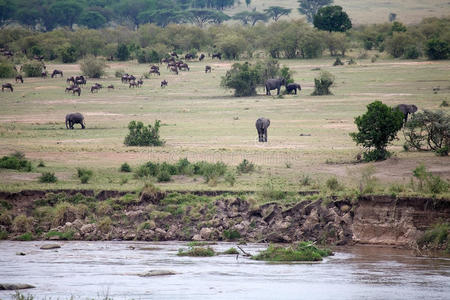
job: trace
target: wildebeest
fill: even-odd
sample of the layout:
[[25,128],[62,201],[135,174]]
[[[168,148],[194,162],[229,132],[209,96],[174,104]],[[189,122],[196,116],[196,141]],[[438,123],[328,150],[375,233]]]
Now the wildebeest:
[[53,70],[51,77],[52,78],[53,78],[57,75],[61,75],[59,76],[63,77],[63,71],[59,70],[55,70],[57,69]]
[[211,70],[211,66],[207,65],[206,67],[205,65],[205,73],[211,72],[212,68]]
[[72,76],[66,79],[67,84],[68,83],[70,82],[75,83],[75,78]]
[[163,88],[167,86],[168,84],[169,83],[165,80],[161,81],[161,88]]
[[223,55],[219,52],[220,53],[216,53],[212,54],[212,59],[217,58],[220,60],[221,60],[221,56]]
[[110,84],[112,85],[109,85],[107,88],[109,89],[107,90],[114,89],[114,85]]
[[194,55],[190,53],[188,53],[185,55],[185,59],[188,60],[195,58],[194,57]]
[[134,87],[132,88],[137,87],[138,87],[138,83],[137,83],[134,81],[130,81],[129,84],[129,88]]
[[46,78],[48,75],[47,71],[43,71],[42,73],[41,71],[41,76],[42,78]]
[[170,68],[170,71],[176,73],[174,74],[178,75],[178,68],[175,66],[174,66]]
[[96,83],[92,86],[91,87],[91,93],[95,92],[93,91],[98,92],[102,87],[102,85],[97,83]]
[[286,91],[289,95],[293,90],[295,94],[296,96],[297,94],[297,88],[300,92],[301,88],[300,84],[294,83],[290,83],[286,85]]
[[152,70],[158,70],[158,72],[160,68],[158,67],[160,66],[155,65],[151,65],[150,68]]
[[149,72],[149,74],[155,74],[160,75],[160,73],[158,69],[150,69]]
[[277,89],[277,95],[279,95],[281,86],[286,84],[286,80],[283,78],[279,78],[275,79],[268,79],[265,84],[266,91],[266,95],[271,95],[270,93],[270,89],[271,90]]
[[85,85],[87,82],[84,76],[82,75],[78,76],[76,76],[75,79],[74,83],[78,84],[79,85]]
[[183,63],[182,63],[178,65],[178,68],[181,70],[185,70],[189,71],[190,69],[188,65],[189,64]]
[[77,86],[75,86],[72,90],[73,96],[75,93],[79,93],[78,94],[79,97],[81,93],[81,88]]
[[205,57],[206,56],[202,53],[199,57],[199,61],[202,61]]
[[72,91],[77,87],[79,87],[77,85],[73,84],[70,86],[65,88],[65,92],[69,92]]
[[173,57],[174,57],[178,58],[178,56],[176,52],[174,50],[173,52],[169,54]]
[[20,74],[16,76],[15,79],[16,84],[19,80],[22,84],[24,81],[22,75],[21,76]]
[[33,59],[40,61],[41,61],[45,58],[44,57],[43,55],[37,56],[39,55],[35,55],[34,54]]
[[13,92],[13,87],[11,83],[4,83],[6,84],[2,84],[2,91],[3,93],[4,89],[10,89],[11,92]]

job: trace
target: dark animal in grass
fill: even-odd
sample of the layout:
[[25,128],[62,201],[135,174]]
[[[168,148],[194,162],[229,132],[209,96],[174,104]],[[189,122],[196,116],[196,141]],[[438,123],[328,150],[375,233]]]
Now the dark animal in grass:
[[2,92],[4,92],[4,89],[9,89],[12,93],[13,91],[13,87],[11,83],[4,83],[6,84],[2,84]]
[[174,67],[172,67],[171,66],[170,71],[176,73],[174,74],[178,75],[178,69],[175,65]]
[[294,83],[290,83],[286,85],[286,91],[289,95],[293,90],[295,94],[296,96],[297,94],[297,88],[300,92],[301,88],[300,84]]
[[99,84],[97,83],[93,85],[90,90],[92,94],[94,91],[97,92],[99,91],[97,90],[99,90],[103,87]]
[[41,74],[42,79],[43,78],[46,78],[48,75],[47,71],[43,71]]
[[73,88],[72,90],[73,96],[75,93],[79,93],[78,94],[79,97],[81,93],[81,88],[77,86]]
[[22,74],[21,76],[20,74],[16,76],[15,79],[16,84],[19,80],[22,84],[24,82],[23,79]]
[[163,88],[167,86],[168,86],[168,82],[166,80],[162,80],[164,81],[161,81],[161,88]]
[[408,118],[409,113],[410,114],[414,114],[418,109],[417,106],[413,105],[404,104],[400,104],[395,108],[398,110],[403,113],[404,117],[404,123],[406,123]]
[[158,67],[160,66],[154,65],[150,66],[150,69],[153,70],[158,70],[158,72],[160,68]]
[[73,84],[70,86],[65,88],[65,92],[69,92],[72,91],[77,87],[79,87],[77,85]]
[[143,85],[143,81],[144,80],[140,79],[136,82],[137,87],[141,87]]
[[212,69],[211,66],[207,65],[206,67],[205,65],[205,73],[211,72]]
[[194,55],[189,53],[185,55],[185,59],[188,60],[195,58],[194,57]]
[[172,63],[172,61],[167,64],[167,69],[170,69],[172,67],[177,67],[177,64],[174,60]]
[[128,76],[130,75],[126,74],[123,74],[125,75],[122,75],[121,79],[122,83],[124,83],[128,82]]
[[74,129],[74,124],[80,124],[82,127],[82,129],[85,129],[84,118],[84,116],[80,113],[76,112],[78,113],[71,113],[67,114],[65,120],[66,128],[69,129]]
[[270,125],[270,120],[266,118],[262,117],[258,119],[257,120],[255,124],[258,134],[258,138],[259,142],[267,142],[267,130]]
[[85,85],[87,82],[84,76],[82,75],[78,76],[77,77],[76,75],[75,80],[74,82],[79,85]]
[[188,65],[189,64],[183,63],[179,64],[178,66],[180,70],[185,70],[189,71],[190,69]]
[[138,87],[138,84],[134,81],[130,81],[129,84],[129,88],[134,87],[132,88],[137,87]]
[[160,76],[160,73],[158,69],[150,69],[149,74],[156,74]]
[[63,77],[63,71],[59,70],[55,70],[57,69],[53,70],[51,77],[52,78],[53,78],[58,75],[61,75],[59,76]]
[[284,78],[279,78],[275,79],[268,79],[265,84],[266,91],[266,95],[271,95],[270,92],[272,90],[277,89],[277,95],[281,94],[280,93],[281,86],[286,84],[286,82]]
[[220,53],[215,53],[212,55],[212,59],[217,58],[220,60],[221,60],[221,58],[222,54]]
[[44,57],[43,55],[40,56],[34,55],[33,59],[40,61],[41,61],[45,58]]
[[173,52],[169,54],[173,57],[179,58],[178,57],[178,56],[176,52]]
[[114,85],[109,85],[107,88],[109,89],[107,90],[114,89]]
[[114,61],[114,57],[113,56],[109,56],[107,59],[107,61]]
[[205,57],[206,56],[202,53],[199,57],[199,61],[202,61]]
[[68,83],[73,82],[71,83],[75,83],[75,78],[72,76],[66,79],[67,84]]

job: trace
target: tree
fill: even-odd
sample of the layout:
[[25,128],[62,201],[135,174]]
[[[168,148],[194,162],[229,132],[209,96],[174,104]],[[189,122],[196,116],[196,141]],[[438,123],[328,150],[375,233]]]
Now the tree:
[[129,59],[130,55],[130,52],[128,46],[125,44],[119,44],[117,48],[117,52],[116,54],[117,58],[121,61],[125,61]]
[[64,1],[58,1],[51,5],[49,9],[50,16],[53,16],[55,23],[64,26],[68,26],[70,29],[83,11],[82,5],[75,1],[66,0]]
[[314,19],[313,23],[315,27],[321,30],[329,31],[330,32],[335,31],[340,32],[344,32],[351,28],[352,28],[352,24],[346,12],[343,11],[341,6],[327,6],[319,9],[316,15],[314,15]]
[[315,90],[314,91],[311,95],[316,96],[327,95],[331,95],[330,87],[333,85],[335,79],[333,75],[330,73],[326,71],[322,71],[319,76],[319,77],[314,79],[315,86]]
[[193,23],[202,28],[204,24],[211,23],[219,24],[224,22],[226,20],[230,19],[230,17],[222,12],[220,11],[209,10],[199,9],[190,9],[192,10],[188,10],[188,15],[185,17]]
[[250,21],[250,12],[248,11],[245,11],[238,13],[233,16],[232,19],[235,20],[241,21],[243,25],[248,25],[248,24]]
[[28,26],[33,27],[38,23],[41,16],[39,11],[37,9],[31,8],[22,8],[16,11],[15,18],[21,23]]
[[257,67],[247,62],[242,64],[238,63],[233,64],[232,69],[226,72],[226,76],[222,77],[221,85],[224,87],[234,89],[235,91],[234,95],[237,97],[251,96],[256,95],[256,87],[261,81],[261,74]]
[[333,3],[333,0],[300,0],[296,1],[298,2],[300,6],[298,9],[298,11],[306,16],[308,22],[313,23],[314,15],[318,12],[319,8],[329,5]]
[[138,121],[131,121],[128,126],[129,134],[125,137],[124,144],[128,146],[162,146],[164,143],[164,141],[160,139],[159,132],[160,124],[161,120],[155,120],[154,125],[143,126],[145,125],[142,122]]
[[101,14],[99,12],[93,11],[86,11],[79,17],[79,21],[78,23],[79,25],[83,25],[91,29],[97,29],[103,27],[107,22],[106,18]]
[[355,123],[357,126],[359,132],[350,133],[350,135],[357,144],[362,145],[365,149],[363,156],[365,161],[374,161],[383,160],[389,157],[390,153],[386,149],[387,145],[395,139],[398,131],[403,127],[403,114],[399,111],[388,106],[379,101],[371,102],[367,107],[367,112],[363,115],[355,118]]
[[450,56],[450,46],[448,42],[440,39],[438,38],[434,38],[429,40],[428,40],[426,44],[426,55],[427,55],[429,59],[433,60],[446,59]]
[[292,9],[289,9],[278,6],[270,6],[269,8],[264,10],[269,17],[271,17],[276,23],[279,19],[279,18],[285,15],[289,15],[291,13]]
[[7,22],[8,20],[12,18],[15,12],[16,7],[15,6],[14,1],[10,0],[0,0],[0,26],[1,26]]
[[107,67],[106,62],[102,59],[96,58],[93,56],[88,56],[80,62],[80,68],[84,75],[85,75],[91,78],[100,78],[106,72],[103,70]]

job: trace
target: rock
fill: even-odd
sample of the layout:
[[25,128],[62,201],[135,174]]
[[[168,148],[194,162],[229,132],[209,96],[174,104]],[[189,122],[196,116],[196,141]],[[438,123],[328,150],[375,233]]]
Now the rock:
[[199,234],[195,234],[192,238],[193,241],[201,241],[202,239],[201,235]]
[[82,226],[80,230],[82,235],[87,235],[87,234],[92,232],[95,231],[96,227],[96,225],[94,224],[86,224]]
[[138,274],[138,276],[143,277],[161,276],[174,275],[178,274],[177,273],[173,271],[169,270],[151,270],[147,272],[142,274]]
[[24,256],[27,255],[23,252],[17,252],[16,255],[20,256]]
[[60,236],[56,235],[52,236],[48,239],[51,240],[60,240]]
[[61,246],[57,244],[45,244],[41,246],[40,249],[44,250],[48,250],[53,249],[61,248]]
[[200,235],[202,239],[208,240],[210,238],[212,231],[212,229],[205,227],[200,230]]
[[16,284],[0,283],[0,290],[13,290],[26,289],[35,288],[35,286],[27,284]]

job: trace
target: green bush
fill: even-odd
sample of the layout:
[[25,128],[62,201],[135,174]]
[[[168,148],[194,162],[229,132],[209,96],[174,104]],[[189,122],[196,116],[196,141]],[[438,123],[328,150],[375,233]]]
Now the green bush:
[[73,237],[75,232],[73,230],[69,230],[65,232],[50,231],[45,235],[47,239],[49,239],[55,236],[59,237],[60,240],[73,240]]
[[28,232],[26,233],[25,233],[17,237],[16,240],[21,241],[31,241],[33,240],[33,236],[32,233]]
[[447,59],[450,55],[450,46],[448,42],[440,39],[438,38],[434,38],[429,40],[428,40],[426,44],[426,55],[427,55],[429,59],[434,60]]
[[117,48],[116,55],[119,61],[125,61],[129,59],[130,57],[130,51],[127,45],[125,44],[119,44]]
[[236,230],[229,229],[231,230],[224,230],[223,233],[223,237],[227,240],[233,240],[241,238],[241,237],[240,233]]
[[125,163],[122,164],[120,168],[120,172],[130,172],[132,171],[130,166],[129,164],[125,162]]
[[239,254],[239,253],[236,248],[232,247],[228,249],[221,254],[231,255],[235,255]]
[[328,95],[332,94],[330,90],[329,90],[332,85],[333,85],[335,79],[333,75],[330,73],[326,71],[322,71],[319,76],[314,79],[315,89],[313,93],[310,95],[317,96],[324,95]]
[[124,144],[128,146],[162,146],[164,143],[164,141],[160,139],[159,132],[160,124],[160,120],[156,120],[153,126],[149,125],[145,127],[142,122],[131,121],[128,126],[129,134],[125,138]]
[[21,171],[25,171],[29,172],[32,170],[32,166],[30,161],[26,160],[24,155],[20,152],[16,152],[8,156],[3,156],[0,160],[0,168],[8,169],[12,169]]
[[112,223],[112,221],[109,216],[104,216],[97,224],[97,228],[103,233],[107,233],[111,231]]
[[450,250],[449,237],[450,227],[450,223],[437,223],[433,227],[429,229],[418,239],[417,243],[421,248],[438,249],[446,249],[448,253]]
[[97,58],[93,56],[87,56],[87,57],[80,61],[80,68],[83,74],[91,78],[99,78],[105,74],[105,69],[107,66],[105,60],[100,58]]
[[215,255],[215,251],[210,247],[205,248],[201,247],[192,247],[185,251],[183,249],[179,249],[177,256],[184,256],[203,257],[208,257],[213,256]]
[[77,61],[79,57],[80,57],[78,52],[75,47],[73,45],[62,48],[60,51],[61,58],[63,63],[73,63]]
[[362,145],[365,149],[363,156],[365,161],[374,161],[386,159],[389,155],[389,152],[385,149],[389,143],[396,138],[397,132],[403,127],[403,114],[399,111],[387,106],[380,101],[375,101],[367,106],[367,112],[363,115],[355,118],[355,123],[357,126],[359,132],[354,133],[350,133],[350,135],[355,142]]
[[137,55],[137,59],[139,63],[159,63],[161,60],[165,55],[165,53],[159,53],[157,50],[150,48],[139,49]]
[[326,186],[329,190],[334,191],[338,191],[340,189],[340,185],[336,177],[332,177],[326,180]]
[[171,180],[171,176],[170,172],[166,169],[162,169],[157,175],[157,181],[160,182],[169,182]]
[[222,77],[221,86],[228,88],[236,90],[234,94],[237,97],[253,96],[256,95],[256,89],[257,85],[261,83],[261,74],[259,69],[247,62],[243,64],[237,63],[233,64],[232,69],[226,72],[226,76]]
[[81,183],[85,184],[89,181],[93,174],[93,172],[94,171],[83,168],[77,168],[77,174],[80,179]]
[[442,179],[438,176],[433,175],[432,173],[427,171],[425,165],[421,164],[413,170],[413,175],[418,181],[418,187],[419,191],[426,192],[434,194],[444,193],[448,192],[450,187],[450,183]]
[[15,77],[17,73],[15,69],[13,64],[5,61],[0,61],[0,78],[13,78]]
[[44,183],[53,183],[57,182],[57,177],[56,177],[54,172],[43,172],[39,178],[39,182]]
[[0,240],[7,240],[8,238],[8,232],[1,230],[0,231]]
[[272,245],[272,244],[265,250],[261,252],[257,255],[251,258],[257,260],[270,261],[321,261],[324,257],[332,255],[331,250],[325,249],[320,249],[316,247],[313,243],[309,242],[301,242],[296,245],[293,245],[286,248],[280,246]]
[[22,65],[22,70],[25,74],[25,76],[30,77],[41,77],[43,70],[43,63],[38,61],[28,61]]
[[16,216],[12,222],[12,229],[14,232],[21,233],[31,232],[33,229],[34,218],[32,217],[28,217],[23,214],[19,214],[21,215]]
[[77,208],[73,205],[67,202],[60,202],[55,206],[53,214],[53,226],[62,226],[66,224],[68,222],[72,222],[76,220],[78,211],[77,212]]
[[237,167],[237,172],[240,173],[249,173],[253,172],[255,168],[254,164],[250,162],[246,159],[244,159]]
[[407,59],[415,59],[419,58],[421,54],[418,48],[414,45],[409,45],[411,46],[407,46],[405,50],[404,57]]

